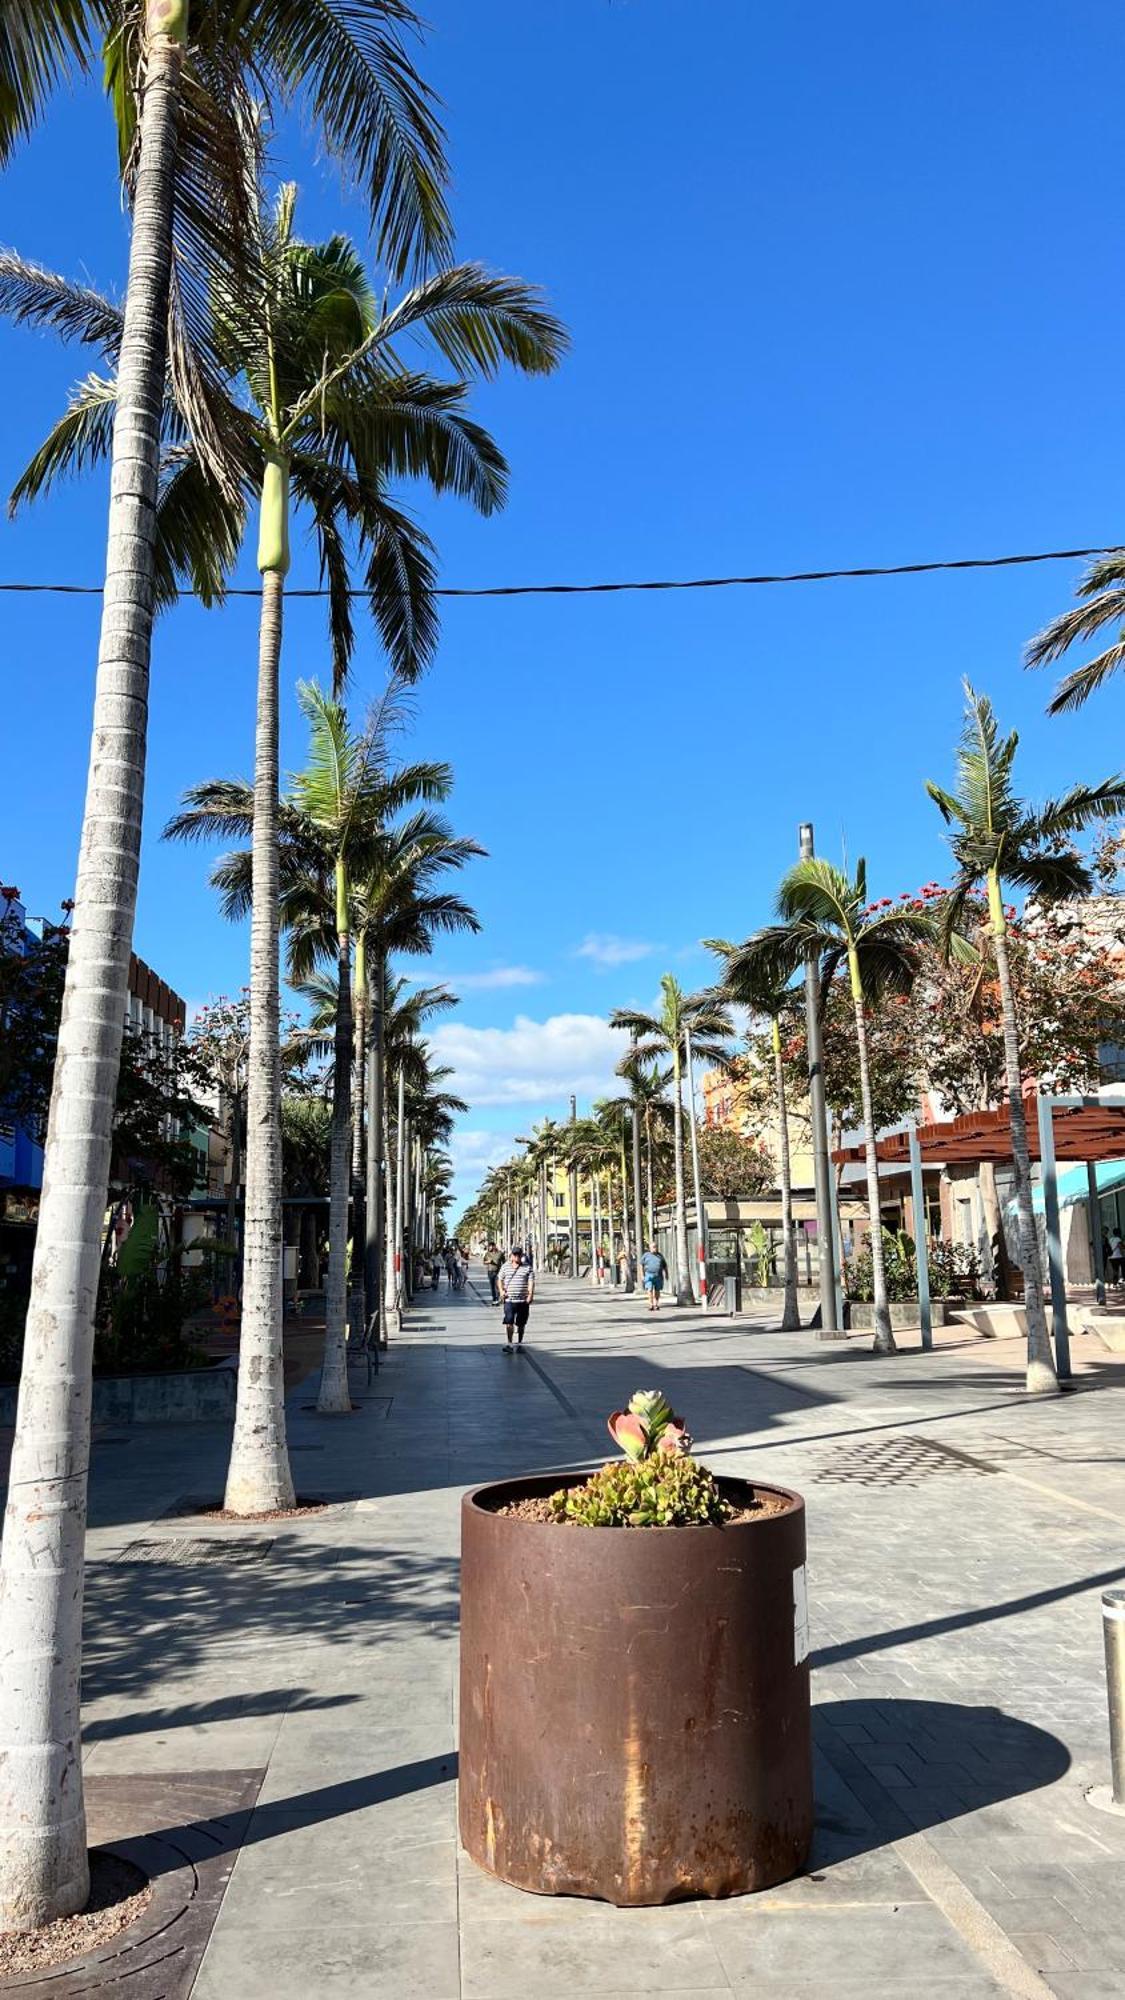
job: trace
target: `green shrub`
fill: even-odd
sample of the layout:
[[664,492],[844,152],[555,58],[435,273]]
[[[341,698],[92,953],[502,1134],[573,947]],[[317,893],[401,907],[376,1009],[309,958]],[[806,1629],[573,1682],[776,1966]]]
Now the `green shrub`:
[[550,1498],[555,1518],[594,1527],[668,1527],[702,1524],[722,1525],[732,1512],[722,1497],[713,1475],[689,1456],[654,1456],[640,1461],[611,1462],[602,1467],[582,1487],[560,1490]]

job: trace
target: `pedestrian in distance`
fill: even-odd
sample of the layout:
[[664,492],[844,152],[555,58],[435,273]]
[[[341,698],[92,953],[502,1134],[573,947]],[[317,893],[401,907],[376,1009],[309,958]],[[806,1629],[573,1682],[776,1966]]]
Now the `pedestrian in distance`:
[[514,1246],[500,1274],[500,1287],[503,1304],[503,1316],[507,1351],[511,1351],[515,1334],[517,1346],[522,1347],[530,1309],[534,1296],[534,1273],[529,1261],[525,1260],[519,1248]]
[[1112,1282],[1118,1286],[1122,1281],[1122,1271],[1125,1264],[1125,1248],[1120,1231],[1116,1227],[1110,1232],[1109,1243],[1109,1269]]
[[664,1257],[654,1244],[650,1244],[649,1248],[644,1252],[641,1259],[644,1288],[648,1296],[648,1310],[659,1311],[661,1294],[668,1274],[668,1268]]
[[483,1259],[485,1271],[489,1282],[491,1303],[495,1305],[500,1303],[499,1277],[503,1261],[503,1255],[494,1242],[489,1242]]

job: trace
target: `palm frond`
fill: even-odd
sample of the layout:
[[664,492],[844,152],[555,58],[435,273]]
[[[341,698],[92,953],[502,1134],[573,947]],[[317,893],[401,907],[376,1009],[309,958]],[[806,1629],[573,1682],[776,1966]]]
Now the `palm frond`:
[[452,226],[445,198],[446,169],[435,99],[410,62],[401,33],[417,34],[420,18],[403,0],[284,0],[279,5],[252,10],[256,62],[261,74],[271,76],[324,134],[330,152],[366,195],[380,253],[396,278],[445,255],[452,240]]
[[1035,837],[1046,840],[1053,840],[1082,832],[1092,825],[1118,819],[1125,811],[1125,775],[1118,774],[1097,785],[1075,785],[1067,792],[1041,809],[1033,818],[1030,829]]
[[111,367],[117,367],[123,328],[123,309],[90,287],[77,285],[44,267],[29,261],[10,250],[0,250],[0,314],[19,324],[50,328],[65,341],[72,340],[98,347]]
[[415,681],[430,663],[437,649],[439,625],[436,596],[437,575],[432,541],[407,514],[381,498],[364,533],[368,548],[365,582],[371,611],[393,670],[403,681]]
[[59,478],[76,475],[110,459],[117,402],[116,382],[91,374],[75,386],[65,411],[18,479],[9,500],[9,512],[14,514],[21,504],[44,496]]
[[60,83],[89,68],[101,34],[110,27],[111,0],[5,0],[0,12],[0,166],[6,165],[16,147],[34,129],[50,96]]
[[494,274],[478,263],[465,263],[436,273],[411,290],[378,324],[376,339],[381,349],[407,333],[425,332],[451,366],[463,374],[493,376],[505,360],[527,373],[547,374],[556,367],[570,344],[564,326],[548,309],[541,289],[520,279]]
[[250,838],[253,828],[253,787],[247,781],[212,779],[184,791],[182,809],[170,818],[164,828],[162,837],[167,840],[200,841],[218,838]]
[[1046,712],[1052,715],[1074,712],[1115,673],[1125,664],[1125,641],[1117,641],[1094,659],[1065,676],[1053,693]]

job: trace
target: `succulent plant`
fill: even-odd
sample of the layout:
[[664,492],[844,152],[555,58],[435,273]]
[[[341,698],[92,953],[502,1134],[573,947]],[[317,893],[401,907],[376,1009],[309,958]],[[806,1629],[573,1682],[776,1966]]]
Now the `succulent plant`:
[[626,1411],[614,1411],[606,1421],[614,1441],[631,1461],[640,1462],[654,1455],[669,1458],[688,1455],[692,1441],[682,1419],[674,1415],[670,1405],[660,1390],[645,1390],[633,1393]]
[[712,1474],[689,1457],[656,1455],[643,1462],[613,1462],[604,1466],[581,1486],[557,1491],[550,1499],[555,1519],[595,1527],[673,1527],[695,1525],[723,1525],[732,1511],[722,1496]]

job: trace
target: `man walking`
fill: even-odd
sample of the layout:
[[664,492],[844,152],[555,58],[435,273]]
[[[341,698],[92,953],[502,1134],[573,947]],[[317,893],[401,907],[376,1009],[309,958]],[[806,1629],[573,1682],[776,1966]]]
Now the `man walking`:
[[502,1255],[495,1243],[490,1241],[485,1252],[483,1261],[489,1284],[491,1303],[499,1304],[499,1276],[503,1261]]
[[530,1262],[525,1261],[519,1248],[513,1247],[509,1259],[504,1265],[500,1274],[500,1287],[503,1303],[503,1315],[507,1350],[511,1352],[514,1332],[517,1346],[522,1347],[530,1309],[534,1296],[534,1272]]
[[667,1274],[667,1265],[663,1255],[654,1244],[650,1245],[641,1258],[644,1288],[647,1294],[650,1311],[659,1311],[661,1294]]

